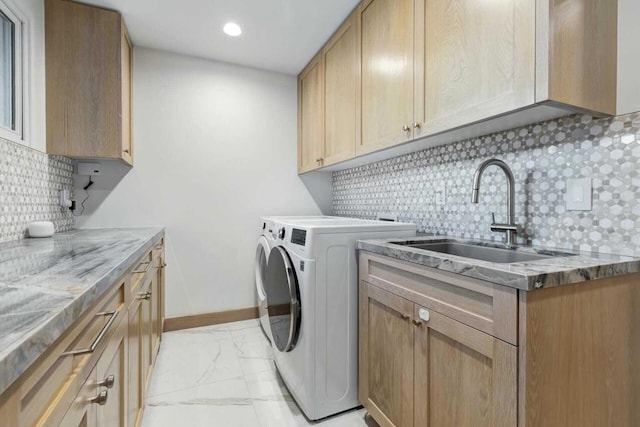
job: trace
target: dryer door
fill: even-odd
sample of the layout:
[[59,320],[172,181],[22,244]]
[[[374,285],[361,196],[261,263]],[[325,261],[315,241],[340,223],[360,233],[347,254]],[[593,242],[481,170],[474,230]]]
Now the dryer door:
[[265,290],[268,302],[269,323],[275,347],[282,352],[291,351],[295,346],[299,334],[301,314],[299,287],[294,267],[289,256],[284,248],[280,246],[272,249],[269,256],[266,271]]

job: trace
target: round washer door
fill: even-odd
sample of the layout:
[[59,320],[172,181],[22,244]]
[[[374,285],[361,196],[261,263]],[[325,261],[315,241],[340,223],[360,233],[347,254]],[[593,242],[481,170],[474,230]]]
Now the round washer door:
[[256,250],[255,261],[255,279],[257,291],[259,305],[267,307],[265,302],[266,298],[264,287],[264,285],[266,274],[267,258],[269,254],[269,247],[266,239],[262,236],[260,236]]
[[268,302],[269,321],[273,338],[273,342],[277,349],[282,352],[291,351],[295,346],[299,334],[301,314],[299,286],[291,259],[284,248],[279,246],[272,249],[269,256],[266,271],[265,290]]

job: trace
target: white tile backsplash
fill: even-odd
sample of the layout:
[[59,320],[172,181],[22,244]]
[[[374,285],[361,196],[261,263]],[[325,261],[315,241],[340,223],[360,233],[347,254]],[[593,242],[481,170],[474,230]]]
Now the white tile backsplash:
[[73,169],[72,160],[64,157],[49,155],[9,141],[0,139],[0,243],[24,238],[28,224],[34,221],[45,220],[52,221],[55,226],[56,232],[66,231],[73,227],[74,222],[72,213],[68,211],[62,211],[58,204],[58,191],[64,188],[71,190]]
[[[333,215],[374,218],[378,212],[395,212],[401,220],[415,222],[420,230],[461,237],[497,240],[503,238],[504,234],[490,232],[491,212],[495,212],[497,222],[504,221],[506,212],[506,180],[502,172],[492,166],[482,179],[479,204],[470,204],[473,175],[478,165],[487,158],[496,157],[502,159],[511,167],[516,179],[516,222],[525,227],[525,239],[533,244],[568,249],[578,249],[640,256],[640,112],[617,117],[598,119],[585,115],[576,115],[437,147],[358,167],[333,173]],[[592,211],[568,211],[565,206],[566,181],[574,178],[591,178],[593,187]],[[444,186],[446,201],[443,205],[436,204],[436,195]]]

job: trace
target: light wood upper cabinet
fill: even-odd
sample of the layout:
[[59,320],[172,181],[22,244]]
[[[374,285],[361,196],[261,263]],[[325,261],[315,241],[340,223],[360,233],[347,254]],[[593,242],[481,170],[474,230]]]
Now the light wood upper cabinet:
[[360,138],[360,112],[359,105],[360,93],[359,78],[360,68],[358,58],[359,47],[356,15],[351,15],[340,27],[321,51],[302,72],[298,78],[298,172],[302,173],[352,158],[355,154],[356,145]]
[[414,0],[365,0],[356,11],[361,35],[361,140],[356,150],[356,154],[363,154],[410,140],[414,137],[412,132],[414,85]]
[[537,28],[537,50],[536,102],[552,101],[563,105],[574,106],[584,110],[612,115],[616,113],[617,75],[617,34],[618,4],[617,0],[546,0],[537,2],[539,24]]
[[325,131],[323,167],[354,157],[356,144],[360,137],[359,117],[360,81],[359,76],[360,68],[358,58],[359,49],[357,24],[356,15],[351,15],[323,48],[322,53],[324,69],[324,103]]
[[298,173],[306,172],[322,166],[324,138],[324,108],[323,85],[322,56],[318,54],[298,77]]
[[470,0],[421,0],[416,2],[416,64],[415,119],[421,126],[415,129],[415,138],[441,132],[534,104],[535,58],[535,0],[497,0],[489,2]]
[[120,159],[132,165],[131,116],[131,46],[122,18],[118,12],[64,0],[45,0],[46,89],[47,109],[47,153],[77,158],[105,158]]
[[[371,161],[580,112],[597,115],[610,115],[616,113],[617,45],[617,0],[364,0],[346,21],[356,20],[356,104],[354,126],[345,119],[353,117],[351,81],[353,74],[345,61],[352,54],[350,30],[335,35],[299,77],[299,174],[361,156]],[[383,154],[365,155],[419,139],[412,146],[388,150]],[[349,143],[354,134],[355,125],[355,154],[349,155]],[[349,167],[367,162],[349,162]]]

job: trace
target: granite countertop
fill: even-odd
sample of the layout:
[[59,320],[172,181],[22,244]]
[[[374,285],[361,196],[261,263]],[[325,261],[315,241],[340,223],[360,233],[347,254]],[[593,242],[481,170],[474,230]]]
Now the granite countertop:
[[0,394],[16,379],[58,338],[129,268],[156,243],[164,232],[164,228],[117,228],[113,229],[80,229],[58,234],[46,239],[26,239],[0,244]]
[[[406,240],[430,242],[452,241],[469,244],[469,239],[444,236],[419,236],[411,239],[387,239],[358,241],[358,249],[470,277],[527,291],[538,289],[639,272],[640,268],[640,258],[587,252],[576,252],[547,248],[518,246],[514,250],[524,252],[557,255],[557,257],[514,263],[499,263],[484,261],[390,243]],[[475,244],[498,248],[509,248],[495,242],[473,240]]]

